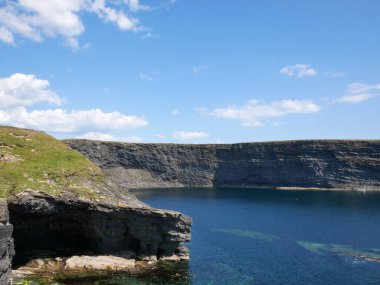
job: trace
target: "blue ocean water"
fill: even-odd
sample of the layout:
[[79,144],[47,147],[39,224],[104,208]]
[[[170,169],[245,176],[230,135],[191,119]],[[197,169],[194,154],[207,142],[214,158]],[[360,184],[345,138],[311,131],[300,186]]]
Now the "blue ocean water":
[[147,189],[133,192],[143,201],[155,207],[181,211],[193,218],[192,240],[188,245],[191,256],[188,268],[189,276],[189,284],[380,284],[380,193],[305,191],[282,191],[267,189],[234,188],[204,189]]
[[[172,264],[163,264],[161,268],[143,276],[131,276],[120,274],[111,274],[103,276],[60,277],[55,284],[90,285],[151,285],[155,284],[176,285],[209,285],[270,284],[380,284],[380,193],[304,191],[279,191],[268,189],[230,188],[211,189],[203,188],[182,188],[180,189],[147,189],[133,191],[141,200],[155,207],[180,211],[193,218],[192,239],[188,244],[191,258],[189,263]],[[39,279],[40,284],[52,284]]]

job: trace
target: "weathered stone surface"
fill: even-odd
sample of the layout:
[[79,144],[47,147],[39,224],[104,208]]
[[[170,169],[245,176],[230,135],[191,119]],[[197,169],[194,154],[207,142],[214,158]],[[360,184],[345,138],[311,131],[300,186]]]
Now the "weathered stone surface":
[[13,226],[8,222],[9,214],[8,216],[7,204],[4,199],[0,199],[0,285],[5,285],[10,284],[11,271],[12,259],[14,255],[14,246],[12,236]]
[[111,256],[74,256],[67,259],[65,263],[64,270],[91,270],[95,271],[97,270],[108,271],[112,271],[127,270],[135,267],[135,259],[127,259],[119,257]]
[[109,255],[122,256],[127,258],[148,259],[154,258],[159,259],[175,255],[180,259],[185,259],[189,257],[183,246],[184,242],[190,240],[191,218],[177,212],[155,209],[146,206],[138,207],[125,204],[120,204],[116,201],[109,200],[102,202],[83,201],[64,196],[56,197],[40,192],[28,190],[11,197],[8,201],[11,221],[14,226],[14,235],[17,252],[15,259],[15,266],[24,264],[29,260],[38,258],[59,257],[78,255]]
[[111,256],[74,256],[66,258],[56,257],[58,258],[49,258],[35,259],[20,267],[12,271],[13,282],[21,282],[22,279],[36,275],[45,277],[50,280],[54,279],[54,276],[59,275],[74,276],[79,273],[86,273],[90,274],[106,272],[118,272],[122,271],[134,274],[142,273],[151,268],[150,264],[141,262],[136,266],[136,259],[128,259],[115,256]]
[[130,188],[147,187],[192,186],[255,186],[286,187],[282,189],[303,188],[372,190],[380,190],[380,141],[327,140],[293,141],[276,142],[205,145],[145,144],[105,142],[82,140],[65,140],[66,144],[82,153],[104,170],[113,181]]
[[74,149],[79,151],[103,169],[109,177],[119,185],[130,188],[143,187],[154,187],[206,185],[212,186],[215,173],[218,163],[215,146],[209,145],[186,145],[164,144],[137,144],[125,143],[105,142],[82,140],[66,140],[64,142]]

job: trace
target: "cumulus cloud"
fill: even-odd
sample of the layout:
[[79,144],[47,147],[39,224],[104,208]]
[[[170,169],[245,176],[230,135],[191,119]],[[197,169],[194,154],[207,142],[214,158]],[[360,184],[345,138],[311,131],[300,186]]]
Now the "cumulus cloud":
[[115,129],[130,129],[148,126],[148,122],[143,116],[125,115],[118,112],[104,112],[100,109],[80,110],[72,110],[70,111],[62,109],[29,110],[26,108],[36,103],[44,102],[56,105],[60,105],[65,101],[51,90],[49,81],[38,78],[34,75],[30,74],[15,73],[9,77],[0,78],[0,124],[26,128],[29,128],[58,133],[72,133],[95,132],[105,131]]
[[17,73],[10,76],[11,77],[0,78],[0,108],[3,108],[15,106],[28,106],[40,102],[45,102],[57,105],[63,104],[64,100],[57,95],[54,91],[50,90],[50,85],[48,81],[37,78],[34,74],[27,74]]
[[336,101],[339,103],[360,103],[367,100],[379,95],[380,95],[380,84],[375,85],[371,85],[358,82],[349,85],[346,90],[345,95],[341,97]]
[[205,138],[209,136],[210,135],[204,132],[185,131],[175,131],[172,137],[177,140],[183,141],[187,140],[191,140],[196,139]]
[[9,30],[5,28],[0,26],[0,41],[2,41],[9,44],[13,44],[14,43],[14,39],[13,35]]
[[149,10],[149,5],[143,5],[137,0],[113,1],[109,0],[51,0],[47,1],[35,0],[3,0],[4,3],[0,9],[0,40],[6,43],[11,44],[15,43],[15,36],[29,39],[39,43],[46,37],[52,38],[58,36],[63,38],[66,44],[75,49],[81,48],[78,42],[78,36],[82,34],[85,30],[81,16],[85,13],[92,13],[97,15],[102,21],[115,23],[121,30],[132,31],[139,31],[144,29],[139,23],[138,19],[128,15],[126,11],[132,13]]
[[290,114],[305,114],[318,112],[322,108],[310,100],[287,100],[275,101],[268,103],[261,103],[256,100],[250,100],[244,105],[239,107],[237,106],[229,106],[222,108],[216,108],[210,112],[206,111],[204,113],[213,117],[236,120],[240,121],[243,126],[263,126],[263,120],[276,117],[284,116]]
[[311,77],[317,75],[317,71],[307,64],[297,64],[290,66],[286,66],[282,68],[281,68],[279,72],[284,75],[291,77],[296,77],[300,78],[305,77]]
[[81,110],[73,110],[69,111],[60,109],[37,110],[29,111],[24,107],[18,107],[4,110],[0,110],[0,124],[16,126],[17,127],[37,129],[49,132],[64,133],[79,133],[93,131],[104,131],[123,128],[133,128],[144,127],[148,125],[147,121],[144,117],[136,116],[130,116],[124,115],[118,112],[112,112],[106,113],[99,109]]
[[88,132],[76,138],[83,139],[95,140],[104,141],[110,141],[129,142],[141,142],[144,140],[143,139],[137,136],[126,137],[124,138],[116,137],[112,135],[106,133],[96,132]]
[[129,9],[133,12],[144,11],[150,10],[152,8],[148,5],[142,5],[139,0],[124,0],[124,2],[128,5]]

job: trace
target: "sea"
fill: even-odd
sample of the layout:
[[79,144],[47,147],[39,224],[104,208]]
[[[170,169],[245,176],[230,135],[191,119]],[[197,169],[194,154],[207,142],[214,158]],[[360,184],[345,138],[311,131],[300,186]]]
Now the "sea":
[[272,284],[380,284],[380,193],[370,192],[304,191],[290,191],[267,189],[225,187],[217,188],[140,189],[133,192],[138,198],[154,207],[179,211],[193,218],[192,240],[186,244],[190,251],[190,261],[177,264],[170,263],[160,265],[159,269],[144,276],[134,277],[118,274],[62,280],[58,284],[84,285],[159,284],[209,285]]

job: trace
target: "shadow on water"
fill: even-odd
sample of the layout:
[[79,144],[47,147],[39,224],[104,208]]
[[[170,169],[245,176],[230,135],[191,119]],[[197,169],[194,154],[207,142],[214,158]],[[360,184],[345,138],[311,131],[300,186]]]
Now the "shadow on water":
[[56,279],[62,284],[75,285],[169,284],[176,285],[217,285],[286,284],[378,284],[380,277],[380,193],[313,191],[283,191],[268,189],[231,188],[182,188],[178,189],[148,189],[133,191],[139,199],[155,207],[181,211],[193,218],[192,239],[188,244],[191,259],[189,263],[164,265],[142,276],[128,276],[124,274],[113,274],[105,276],[62,276]]
[[54,284],[59,285],[154,285],[191,285],[188,268],[188,263],[186,262],[173,263],[169,262],[162,262],[164,263],[159,263],[157,267],[149,271],[134,276],[126,273],[109,273],[93,272],[64,274],[62,273],[45,277],[41,276],[33,278],[26,279],[19,283],[14,284],[17,285],[50,285]]
[[253,201],[257,203],[288,204],[299,204],[299,206],[310,207],[310,206],[317,207],[325,205],[339,207],[378,207],[380,204],[380,197],[379,193],[375,192],[345,191],[320,191],[294,190],[290,191],[267,188],[244,188],[236,187],[230,188],[226,187],[214,188],[208,188],[173,188],[151,189],[145,189],[131,190],[132,193],[142,200],[150,200],[164,196],[168,198],[177,199],[193,199],[226,200],[250,203]]

